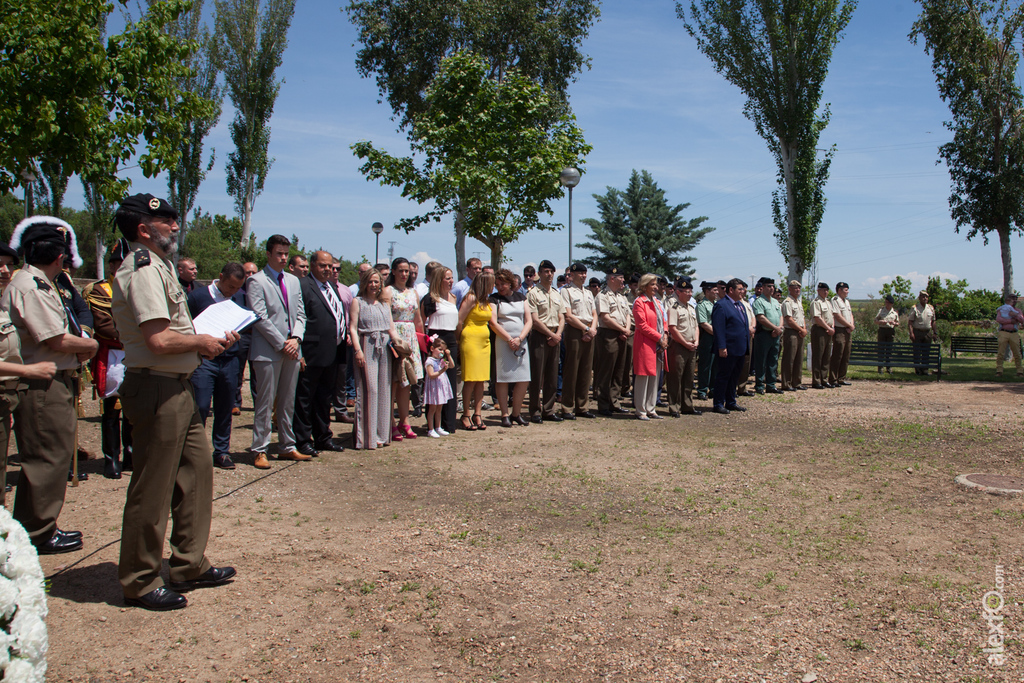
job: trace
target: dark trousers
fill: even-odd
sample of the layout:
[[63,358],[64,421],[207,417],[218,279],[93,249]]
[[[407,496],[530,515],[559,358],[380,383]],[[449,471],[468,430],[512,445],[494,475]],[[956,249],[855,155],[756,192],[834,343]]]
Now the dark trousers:
[[737,397],[736,388],[746,359],[746,355],[734,356],[730,355],[724,358],[718,356],[716,364],[717,371],[714,388],[714,407],[726,407],[736,405]]
[[621,407],[621,402],[622,385],[621,380],[625,363],[627,347],[626,342],[620,338],[619,333],[613,330],[599,327],[595,341],[594,362],[594,392],[599,411],[610,411]]
[[775,389],[778,378],[778,362],[781,337],[773,337],[770,331],[759,330],[755,333],[753,350],[755,383],[755,388],[762,391],[766,388]]
[[927,375],[928,371],[927,365],[928,361],[928,352],[932,343],[932,334],[930,330],[914,330],[915,339],[912,341],[913,347],[914,363],[921,367],[915,367],[915,373],[921,375]]
[[529,412],[531,417],[553,414],[555,408],[558,378],[558,369],[561,344],[549,345],[547,336],[539,332],[531,332],[529,339],[529,347],[531,371],[531,376],[529,388]]
[[120,398],[114,397],[102,399],[101,436],[101,446],[105,458],[119,463],[123,446],[126,469],[131,469],[132,439],[132,427],[120,406]]
[[[459,369],[457,365],[446,370],[446,375],[453,390],[453,397],[443,406],[441,414],[441,425],[444,430],[450,432],[456,432],[458,412],[458,394],[456,390],[458,384]],[[440,330],[430,329],[431,334],[437,334],[447,345],[453,359],[457,364],[460,357],[457,338],[453,330]]]
[[737,394],[742,394],[749,391],[749,379],[751,372],[753,337],[748,340],[747,351],[744,357],[741,369],[737,377],[737,384],[736,386]]
[[331,426],[331,411],[338,371],[337,362],[326,366],[308,366],[299,374],[296,391],[295,408],[293,418],[293,428],[297,447],[306,444],[321,446],[328,444],[333,437]]
[[621,389],[620,397],[631,393],[633,381],[633,359],[634,335],[630,334],[625,343],[625,356],[621,375],[619,380]]
[[564,332],[563,340],[565,344],[566,354],[563,366],[562,401],[563,410],[567,412],[583,412],[587,410],[590,398],[589,394],[591,385],[594,350],[593,338],[589,341],[583,341],[583,330],[566,325]]
[[343,350],[339,350],[333,401],[333,408],[338,413],[347,413],[347,401],[349,397],[348,388],[348,379],[350,376],[350,370],[354,364],[353,351],[351,345],[344,343]]
[[205,358],[190,378],[194,389],[196,402],[204,427],[211,411],[211,399],[214,418],[212,434],[213,456],[221,456],[230,454],[230,440],[232,424],[232,410],[240,372],[240,359],[236,357],[226,358],[219,356],[211,360]]
[[811,331],[812,361],[812,386],[821,386],[827,383],[830,364],[832,345],[832,338],[823,327],[813,325]]
[[836,326],[829,368],[829,382],[835,384],[846,379],[848,365],[851,348],[851,340],[852,334],[849,328]]
[[687,349],[676,342],[671,342],[668,351],[668,365],[666,369],[668,393],[668,406],[670,411],[676,413],[693,413],[692,391],[693,387],[697,353]]
[[878,363],[879,361],[878,372],[882,372],[883,363],[888,371],[892,369],[889,365],[892,350],[891,346],[885,346],[885,344],[892,344],[895,339],[895,330],[890,327],[880,327],[877,331],[877,341],[880,343]]
[[782,389],[796,388],[802,384],[803,354],[804,341],[797,330],[791,329],[785,329],[783,336],[783,342],[781,378]]
[[699,339],[698,350],[697,390],[700,395],[707,395],[711,393],[715,379],[715,367],[717,360],[717,352],[715,348],[714,336],[703,331]]

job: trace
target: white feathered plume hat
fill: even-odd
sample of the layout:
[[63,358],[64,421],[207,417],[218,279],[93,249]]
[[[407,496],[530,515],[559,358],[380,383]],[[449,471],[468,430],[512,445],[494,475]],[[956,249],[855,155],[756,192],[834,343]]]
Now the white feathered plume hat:
[[13,233],[9,246],[16,251],[19,250],[24,233],[32,226],[40,225],[51,226],[63,234],[70,259],[71,265],[76,268],[81,267],[84,263],[78,252],[76,235],[71,225],[61,219],[50,216],[32,216],[18,223]]

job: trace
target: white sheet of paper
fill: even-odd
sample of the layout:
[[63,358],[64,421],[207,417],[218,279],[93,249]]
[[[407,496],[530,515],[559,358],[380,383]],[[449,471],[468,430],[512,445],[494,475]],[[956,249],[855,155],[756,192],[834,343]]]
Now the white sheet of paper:
[[257,319],[252,311],[242,308],[229,299],[209,306],[193,320],[194,327],[197,334],[206,334],[218,337],[223,337],[227,331],[239,331]]
[[106,380],[106,393],[103,394],[103,398],[109,398],[118,395],[118,391],[124,379],[126,369],[124,363],[125,354],[123,350],[110,348],[108,351],[108,362]]

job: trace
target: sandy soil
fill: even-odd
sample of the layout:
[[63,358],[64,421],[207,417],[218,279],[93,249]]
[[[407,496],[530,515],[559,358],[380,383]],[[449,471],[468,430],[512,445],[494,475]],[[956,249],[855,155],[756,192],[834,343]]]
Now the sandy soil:
[[[485,432],[463,432],[438,440],[421,438],[369,453],[349,450],[263,472],[250,467],[251,409],[235,419],[236,472],[216,471],[213,533],[207,553],[214,563],[236,566],[239,578],[229,586],[192,592],[186,610],[163,614],[124,608],[116,578],[120,517],[127,482],[102,479],[99,460],[87,463],[91,479],[69,490],[60,526],[85,532],[85,552],[41,558],[50,587],[50,681],[262,681],[935,681],[1020,680],[1023,674],[1022,501],[958,488],[953,477],[966,471],[1021,475],[1021,385],[856,383],[853,387],[742,400],[749,412],[644,422],[623,418],[501,429],[493,419]],[[997,565],[1004,571],[1006,662],[1000,667],[987,662],[982,596],[996,586]],[[82,422],[83,443],[98,454],[98,418]]]

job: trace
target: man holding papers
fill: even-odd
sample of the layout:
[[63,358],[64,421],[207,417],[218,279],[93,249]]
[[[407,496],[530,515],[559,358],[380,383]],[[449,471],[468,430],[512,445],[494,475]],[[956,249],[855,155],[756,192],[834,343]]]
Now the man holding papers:
[[[124,508],[118,574],[127,604],[153,610],[170,610],[186,607],[187,601],[181,592],[228,583],[237,573],[230,567],[213,567],[205,555],[211,525],[213,473],[210,442],[203,427],[189,378],[202,358],[216,358],[238,341],[239,335],[231,330],[220,337],[195,332],[172,260],[177,248],[178,212],[163,199],[141,194],[125,198],[115,215],[115,223],[131,244],[131,250],[113,280],[112,311],[125,353],[126,375],[120,391],[124,411],[133,425],[134,466]],[[169,588],[161,577],[162,555],[169,512],[172,520]]]
[[[242,345],[237,344],[213,359],[204,359],[191,378],[199,411],[205,426],[210,412],[212,399],[214,419],[212,434],[214,467],[233,471],[235,465],[230,456],[230,438],[235,394],[241,369]],[[229,300],[243,309],[246,305],[245,294],[241,289],[245,281],[245,274],[240,264],[232,262],[224,266],[218,279],[208,286],[195,288],[188,296],[187,302],[190,313],[194,319],[214,304]]]

